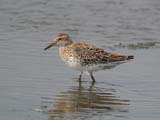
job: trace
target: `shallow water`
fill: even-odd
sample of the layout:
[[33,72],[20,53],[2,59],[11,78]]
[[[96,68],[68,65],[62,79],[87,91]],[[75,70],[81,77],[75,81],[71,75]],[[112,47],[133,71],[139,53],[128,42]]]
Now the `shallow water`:
[[[77,1],[73,0],[6,0],[1,0],[0,3],[0,98],[0,119],[5,120],[13,119],[14,120],[36,120],[34,119],[45,120],[65,119],[88,120],[115,119],[122,120],[134,119],[149,120],[159,120],[160,116],[160,90],[159,86],[160,56],[160,42],[159,38],[160,24],[159,20],[160,16],[160,0],[140,0],[136,1],[130,0],[94,0],[90,1],[82,0]],[[74,40],[78,40],[96,45],[114,53],[130,54],[135,56],[135,60],[117,67],[111,70],[99,72],[94,75],[97,81],[93,85],[89,77],[84,75],[82,84],[76,81],[79,73],[65,66],[60,59],[58,54],[58,50],[54,48],[48,51],[42,51],[47,44],[52,41],[52,36],[60,32],[66,32],[70,34]]]

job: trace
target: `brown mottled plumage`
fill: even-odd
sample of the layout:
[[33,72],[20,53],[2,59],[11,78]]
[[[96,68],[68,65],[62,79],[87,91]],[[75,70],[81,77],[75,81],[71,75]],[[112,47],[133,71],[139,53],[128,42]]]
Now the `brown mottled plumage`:
[[46,50],[51,47],[54,46],[59,46],[59,52],[62,59],[66,64],[80,71],[81,73],[79,79],[80,80],[81,80],[81,76],[83,72],[83,71],[87,71],[90,75],[93,81],[95,81],[95,80],[92,74],[93,72],[101,70],[108,69],[112,68],[118,65],[118,64],[125,63],[125,62],[134,58],[133,56],[129,56],[113,54],[105,51],[104,50],[93,45],[90,45],[85,43],[81,43],[73,42],[68,34],[63,33],[59,33],[55,38],[55,41],[47,46],[44,50]]

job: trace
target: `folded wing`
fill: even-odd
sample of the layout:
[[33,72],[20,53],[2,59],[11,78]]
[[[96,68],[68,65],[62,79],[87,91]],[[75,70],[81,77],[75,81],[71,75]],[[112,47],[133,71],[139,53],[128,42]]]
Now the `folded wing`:
[[85,44],[78,43],[74,45],[77,46],[74,48],[76,48],[75,50],[77,57],[80,57],[81,62],[83,65],[90,64],[106,64],[112,62],[119,62],[128,60],[133,59],[133,56],[129,56],[121,55],[114,54],[107,52],[100,48],[96,48],[95,46],[86,44]]

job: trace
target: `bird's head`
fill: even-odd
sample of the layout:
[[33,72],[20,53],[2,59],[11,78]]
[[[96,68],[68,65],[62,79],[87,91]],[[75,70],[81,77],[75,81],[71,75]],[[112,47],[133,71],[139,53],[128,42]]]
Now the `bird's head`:
[[52,46],[56,46],[61,47],[66,46],[72,44],[72,41],[69,35],[65,33],[61,33],[57,35],[54,37],[54,42],[50,43],[46,48],[43,49],[46,50],[52,47]]

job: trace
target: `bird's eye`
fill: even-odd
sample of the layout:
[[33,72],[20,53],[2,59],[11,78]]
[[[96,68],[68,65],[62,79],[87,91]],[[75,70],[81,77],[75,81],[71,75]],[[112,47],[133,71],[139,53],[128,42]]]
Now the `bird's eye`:
[[62,40],[62,38],[57,39],[60,40]]

